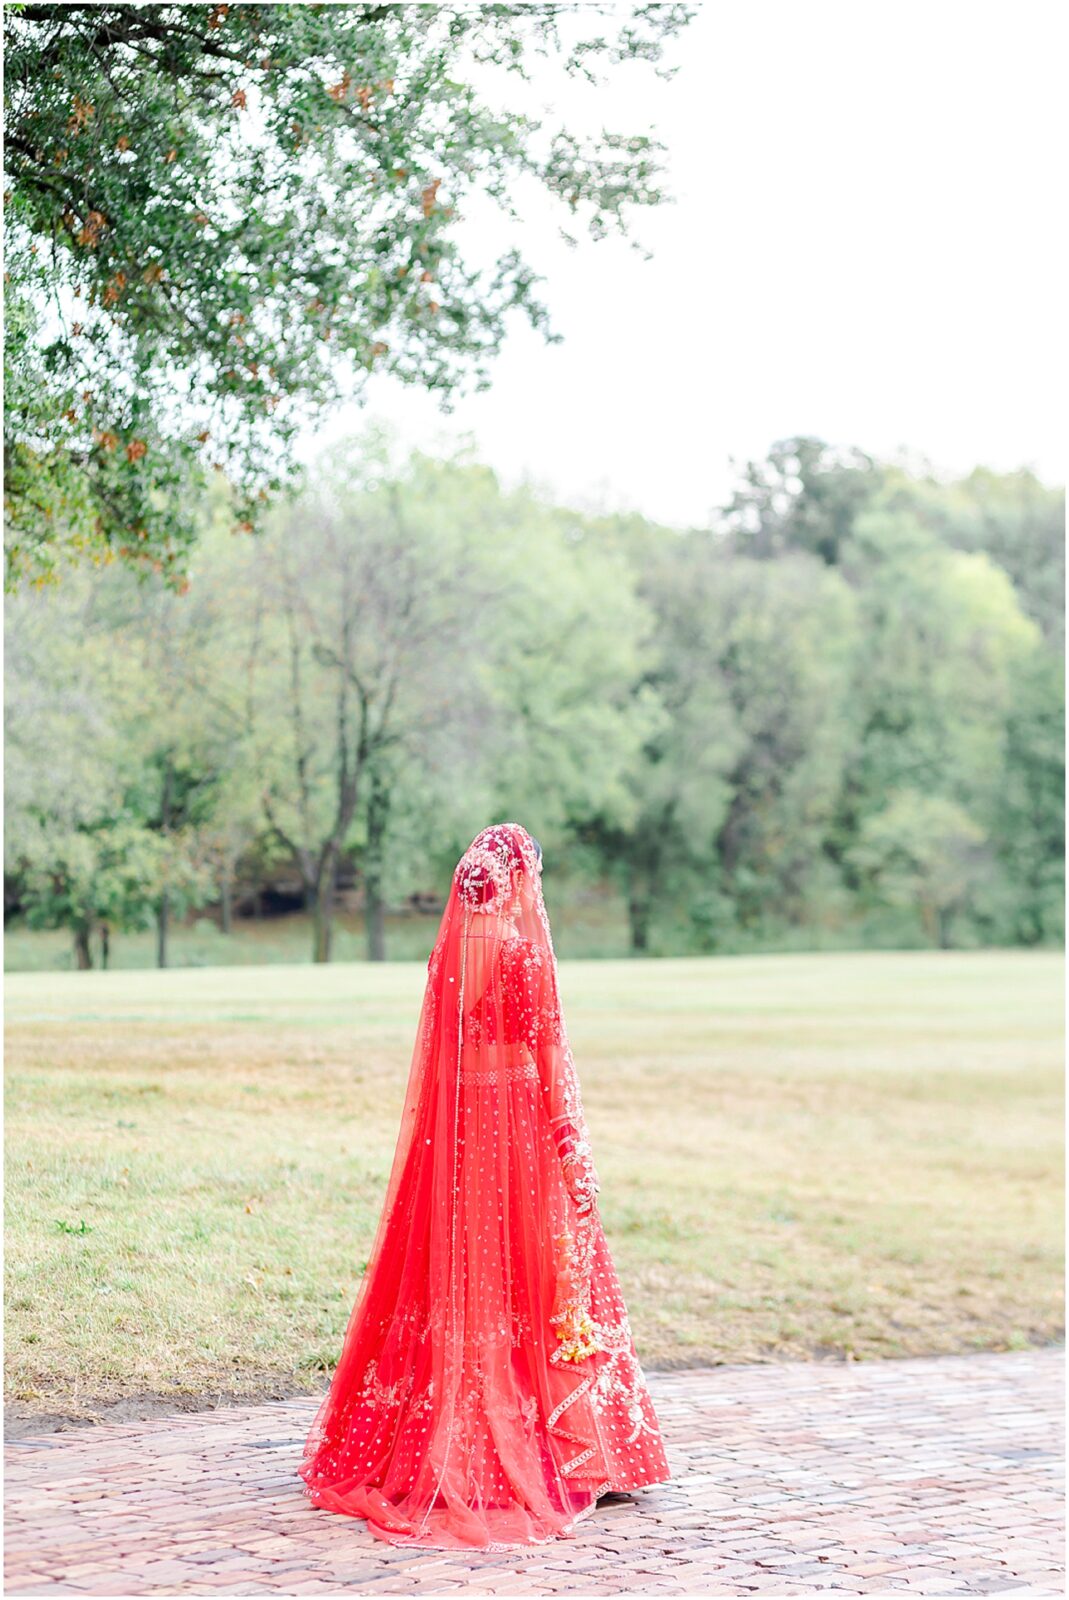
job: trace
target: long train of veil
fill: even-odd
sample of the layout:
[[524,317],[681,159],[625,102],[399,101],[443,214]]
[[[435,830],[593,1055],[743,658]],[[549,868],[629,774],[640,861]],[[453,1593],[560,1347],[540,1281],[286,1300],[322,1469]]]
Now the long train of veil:
[[310,1498],[328,1509],[366,1518],[373,1532],[392,1542],[448,1547],[525,1544],[568,1533],[604,1492],[663,1480],[668,1474],[656,1418],[636,1359],[626,1312],[597,1211],[597,1185],[575,1069],[560,1008],[556,963],[542,894],[540,853],[523,827],[503,823],[479,833],[457,867],[432,955],[384,1211],[336,1371],[308,1441],[301,1471]]

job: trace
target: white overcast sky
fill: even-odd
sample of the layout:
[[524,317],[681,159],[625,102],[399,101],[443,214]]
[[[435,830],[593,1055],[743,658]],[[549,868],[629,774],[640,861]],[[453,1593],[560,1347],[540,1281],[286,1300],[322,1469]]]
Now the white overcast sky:
[[[636,214],[635,232],[654,254],[649,262],[617,240],[568,248],[556,237],[554,208],[539,198],[516,237],[537,270],[562,344],[549,347],[517,319],[493,370],[493,387],[443,416],[432,397],[375,377],[364,410],[341,407],[306,441],[302,455],[376,417],[393,423],[403,443],[430,450],[466,435],[508,484],[527,476],[567,503],[630,509],[676,524],[702,523],[729,492],[735,461],[762,454],[773,440],[804,431],[881,454],[918,453],[940,470],[1031,465],[1049,480],[1063,481],[1066,413],[1056,370],[1066,353],[1064,217],[1063,6],[1031,0],[709,0],[672,50],[681,70],[668,85],[643,66],[619,68],[599,100],[548,65],[535,89],[566,125],[654,132],[667,146],[668,206]],[[472,215],[473,238],[492,238],[483,219]]]

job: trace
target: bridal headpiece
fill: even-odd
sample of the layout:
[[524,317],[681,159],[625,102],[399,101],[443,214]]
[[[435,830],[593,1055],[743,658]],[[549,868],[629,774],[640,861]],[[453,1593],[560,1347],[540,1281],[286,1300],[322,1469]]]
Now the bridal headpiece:
[[533,877],[540,871],[540,855],[529,834],[519,824],[508,823],[494,825],[483,830],[478,834],[459,862],[454,876],[458,895],[462,902],[474,911],[488,912],[498,907],[511,893],[516,875],[524,871]]

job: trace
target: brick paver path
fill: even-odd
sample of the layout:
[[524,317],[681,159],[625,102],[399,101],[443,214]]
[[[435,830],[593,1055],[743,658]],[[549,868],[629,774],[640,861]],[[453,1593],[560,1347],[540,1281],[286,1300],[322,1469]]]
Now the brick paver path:
[[1048,1350],[838,1366],[797,1364],[649,1374],[668,1445],[673,1482],[598,1509],[575,1538],[508,1554],[417,1552],[374,1542],[362,1523],[316,1510],[302,1498],[293,1471],[316,1403],[308,1399],[124,1425],[104,1425],[11,1444],[6,1452],[9,1594],[219,1594],[438,1593],[461,1589],[479,1594],[713,1594],[908,1591],[924,1594],[1061,1593],[1060,1352]]

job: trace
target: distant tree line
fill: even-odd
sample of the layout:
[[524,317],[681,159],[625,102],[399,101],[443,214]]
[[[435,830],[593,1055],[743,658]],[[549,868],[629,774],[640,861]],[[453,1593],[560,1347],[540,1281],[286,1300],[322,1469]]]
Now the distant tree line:
[[356,882],[365,907],[369,957],[385,955],[385,910],[410,896],[440,893],[455,855],[488,819],[515,815],[537,833],[560,871],[620,888],[635,952],[693,952],[768,947],[826,933],[864,945],[877,919],[931,945],[1056,942],[1063,932],[1063,496],[1028,473],[975,472],[953,483],[804,438],[783,442],[745,470],[733,499],[711,526],[678,531],[633,515],[590,516],[544,502],[528,489],[505,493],[491,471],[469,458],[397,460],[388,438],[372,433],[323,462],[255,535],[233,534],[233,506],[220,478],[192,551],[187,592],[120,566],[71,572],[56,589],[8,599],[6,908],[32,926],[69,928],[79,965],[98,959],[101,933],[154,926],[162,965],[174,918],[211,906],[228,929],[235,887],[290,872],[311,919],[314,960],[330,960],[340,882]]

